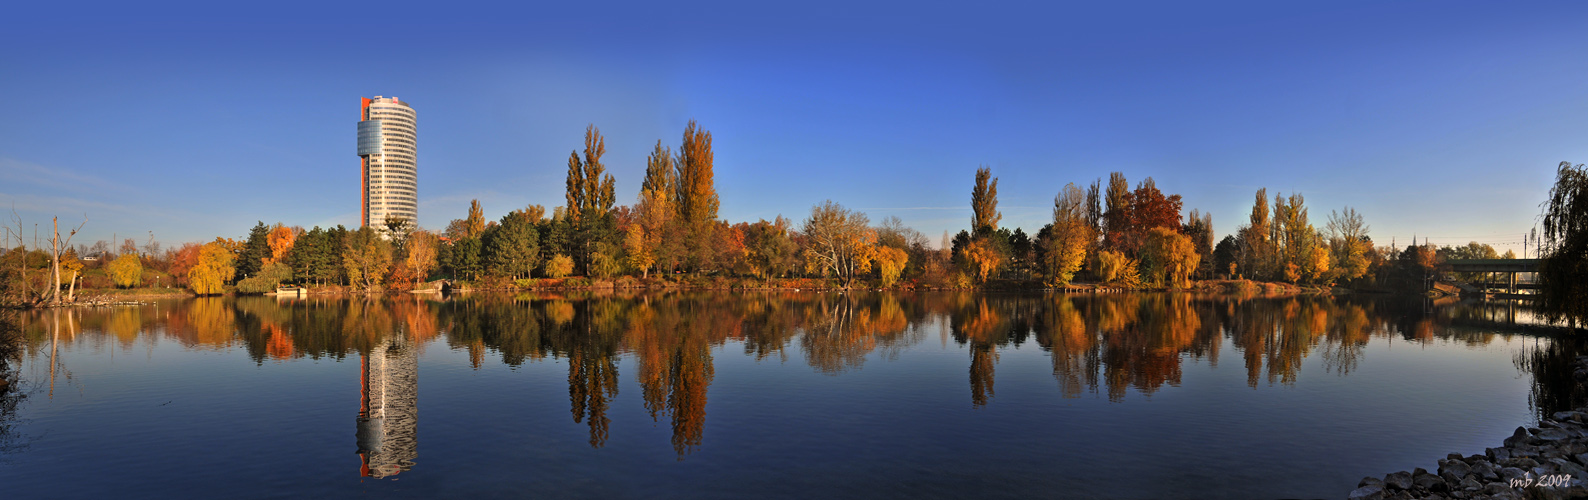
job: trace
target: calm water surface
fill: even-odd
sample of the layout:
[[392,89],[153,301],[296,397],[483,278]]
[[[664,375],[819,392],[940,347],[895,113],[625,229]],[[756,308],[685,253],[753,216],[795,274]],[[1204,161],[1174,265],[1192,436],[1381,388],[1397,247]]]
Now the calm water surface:
[[1563,362],[1579,351],[1574,342],[1533,336],[1491,320],[1516,313],[1502,307],[1326,297],[1233,299],[1163,294],[1095,296],[971,294],[786,293],[546,294],[280,300],[255,297],[159,301],[149,306],[17,313],[0,326],[21,337],[0,371],[11,383],[0,395],[0,482],[7,498],[200,496],[233,498],[373,495],[383,497],[541,496],[558,498],[931,497],[1202,498],[1342,497],[1364,476],[1435,465],[1448,452],[1478,453],[1544,414],[1581,402]]

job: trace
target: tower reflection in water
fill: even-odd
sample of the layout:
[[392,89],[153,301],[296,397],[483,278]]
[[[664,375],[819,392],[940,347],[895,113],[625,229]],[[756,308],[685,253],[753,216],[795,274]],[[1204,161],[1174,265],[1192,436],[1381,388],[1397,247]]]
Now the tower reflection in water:
[[379,478],[395,475],[412,468],[417,454],[417,363],[418,351],[406,335],[392,335],[383,340],[362,357],[361,377],[362,395],[356,430],[356,440],[362,463],[360,470],[361,476]]

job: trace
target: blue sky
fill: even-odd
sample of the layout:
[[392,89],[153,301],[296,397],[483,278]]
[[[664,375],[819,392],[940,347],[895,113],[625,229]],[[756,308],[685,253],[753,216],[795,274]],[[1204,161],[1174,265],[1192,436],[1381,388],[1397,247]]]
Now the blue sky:
[[969,194],[977,165],[990,166],[998,179],[1003,224],[1033,233],[1050,217],[1053,196],[1068,182],[1083,184],[1121,170],[1133,184],[1147,176],[1192,207],[1212,214],[1220,237],[1246,221],[1256,188],[1304,194],[1315,225],[1347,205],[1363,213],[1377,242],[1406,244],[1413,234],[1443,245],[1475,240],[1520,251],[1521,234],[1532,227],[1559,161],[1588,162],[1588,3],[1353,2],[1140,2],[934,3],[802,2],[785,4],[569,2],[557,4],[272,2],[267,4],[42,2],[9,6],[0,18],[0,200],[30,227],[53,216],[89,223],[75,243],[129,236],[172,243],[242,236],[258,220],[305,226],[357,223],[358,171],[354,148],[359,96],[396,96],[413,104],[419,116],[420,224],[441,229],[477,198],[493,218],[529,204],[561,205],[567,153],[581,146],[586,124],[599,126],[607,139],[606,167],[616,178],[620,203],[633,203],[647,154],[658,140],[675,147],[691,117],[713,134],[721,218],[737,222],[782,215],[798,221],[825,198],[867,212],[874,222],[893,215],[934,239],[969,226]]

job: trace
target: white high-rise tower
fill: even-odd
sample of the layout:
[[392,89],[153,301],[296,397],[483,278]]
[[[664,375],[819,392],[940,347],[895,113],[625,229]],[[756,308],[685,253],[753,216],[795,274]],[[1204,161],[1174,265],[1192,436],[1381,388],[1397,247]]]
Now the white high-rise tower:
[[361,209],[361,225],[383,228],[387,217],[406,219],[410,227],[417,227],[417,140],[416,113],[408,104],[395,97],[362,98],[361,119],[358,123],[358,143],[357,153],[361,160],[362,198]]

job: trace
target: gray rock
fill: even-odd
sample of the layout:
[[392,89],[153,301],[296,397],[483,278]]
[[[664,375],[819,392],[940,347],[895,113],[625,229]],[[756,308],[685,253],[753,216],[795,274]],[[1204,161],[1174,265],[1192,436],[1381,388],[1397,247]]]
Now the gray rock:
[[1574,457],[1579,464],[1583,464],[1588,465],[1588,453],[1581,453],[1583,454],[1578,454],[1574,456]]
[[1551,443],[1565,440],[1573,436],[1564,430],[1557,428],[1541,429],[1533,435],[1533,440],[1549,443]]
[[1523,444],[1511,447],[1510,453],[1513,458],[1530,458],[1538,456],[1538,449],[1533,446]]
[[1527,478],[1527,473],[1522,469],[1514,467],[1503,467],[1498,472],[1503,481],[1509,482],[1510,480],[1523,478]]
[[1366,485],[1358,488],[1349,493],[1348,500],[1380,500],[1384,499],[1384,490],[1382,486],[1374,485]]
[[1471,473],[1471,467],[1466,463],[1460,460],[1439,460],[1439,475],[1448,481],[1454,483],[1460,483],[1461,479]]
[[1378,486],[1382,489],[1384,485],[1383,480],[1375,477],[1369,476],[1361,480],[1357,486],[1362,487],[1373,485],[1374,486]]
[[1585,453],[1588,453],[1588,443],[1586,443],[1581,440],[1573,440],[1573,441],[1563,444],[1558,448],[1561,452],[1567,455],[1573,456]]
[[1447,485],[1444,479],[1436,475],[1424,472],[1420,474],[1413,473],[1413,485],[1418,488],[1428,491],[1444,491]]
[[1524,443],[1530,435],[1524,427],[1518,427],[1511,437],[1505,439],[1503,442],[1506,447],[1514,447],[1515,445]]
[[1487,461],[1478,461],[1473,464],[1471,469],[1473,474],[1477,476],[1484,481],[1498,481],[1499,477],[1497,472],[1493,466]]
[[1538,478],[1554,472],[1548,464],[1541,464],[1537,467],[1532,468],[1529,472],[1533,478]]
[[1478,491],[1484,486],[1472,476],[1465,476],[1459,483],[1460,488],[1467,491]]
[[1409,490],[1412,486],[1412,475],[1404,471],[1388,474],[1384,479],[1384,483],[1388,489],[1403,490]]
[[1502,462],[1511,459],[1510,448],[1486,448],[1486,454],[1489,460],[1493,462]]
[[1549,461],[1554,467],[1556,471],[1568,474],[1575,478],[1588,477],[1588,471],[1576,463],[1571,461],[1559,458],[1554,458]]
[[1483,487],[1482,492],[1487,495],[1495,495],[1505,491],[1515,490],[1506,483],[1492,482],[1487,484]]

